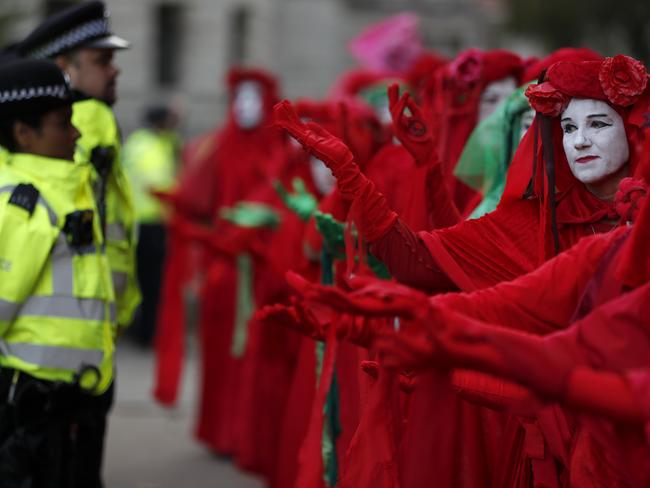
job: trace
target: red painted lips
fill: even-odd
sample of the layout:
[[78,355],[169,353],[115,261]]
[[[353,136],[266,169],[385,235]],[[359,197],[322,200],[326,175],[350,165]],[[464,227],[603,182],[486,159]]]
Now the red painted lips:
[[576,162],[579,163],[586,163],[598,158],[598,156],[588,155],[589,156],[584,156],[576,159]]

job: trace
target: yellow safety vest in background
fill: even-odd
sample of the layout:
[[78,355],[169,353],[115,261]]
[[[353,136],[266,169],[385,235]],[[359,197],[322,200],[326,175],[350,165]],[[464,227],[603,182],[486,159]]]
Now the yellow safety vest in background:
[[[90,163],[93,150],[98,147],[113,149],[115,157],[110,172],[106,188],[106,250],[113,277],[117,309],[117,321],[120,326],[128,326],[132,321],[133,315],[141,300],[141,296],[136,273],[135,251],[136,247],[135,216],[131,189],[122,167],[120,154],[121,147],[119,130],[111,107],[95,98],[73,103],[73,113],[72,122],[82,135],[77,142],[76,162],[86,164]],[[93,169],[93,185],[97,197],[99,175]]]
[[[95,393],[103,393],[112,382],[114,348],[116,329],[113,287],[90,180],[90,167],[67,161],[25,154],[10,154],[5,165],[0,170],[0,366],[20,370],[43,380],[71,382],[83,366],[94,366],[100,370],[100,382]],[[71,222],[75,212],[84,212],[88,239],[81,246],[71,243]],[[20,184],[33,186],[39,193],[31,214],[25,201],[30,199],[11,197],[26,193],[15,190]]]
[[172,189],[175,182],[178,141],[173,133],[165,131],[158,131],[146,128],[142,128],[132,133],[127,139],[122,152],[122,162],[133,189],[136,219],[141,223],[161,223],[165,220],[164,209],[160,201],[150,194],[151,190],[162,191],[168,191]]

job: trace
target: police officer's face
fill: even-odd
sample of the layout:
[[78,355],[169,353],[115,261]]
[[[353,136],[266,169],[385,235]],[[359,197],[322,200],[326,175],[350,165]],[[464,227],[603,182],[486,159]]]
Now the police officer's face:
[[20,151],[41,156],[72,161],[74,157],[76,141],[81,135],[71,122],[72,114],[72,108],[69,106],[48,112],[42,116],[40,127],[34,128],[18,121],[14,129],[15,135]]
[[92,97],[102,100],[110,105],[114,104],[116,100],[116,81],[120,71],[114,63],[114,51],[110,49],[88,49],[80,49],[67,58],[62,67],[70,77],[72,87]]

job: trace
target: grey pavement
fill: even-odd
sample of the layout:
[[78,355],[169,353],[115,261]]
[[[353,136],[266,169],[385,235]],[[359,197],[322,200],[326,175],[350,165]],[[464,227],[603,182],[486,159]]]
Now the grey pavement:
[[195,441],[192,434],[197,372],[196,354],[190,353],[186,366],[182,396],[177,407],[172,409],[162,408],[152,400],[153,353],[136,348],[124,340],[118,345],[117,364],[117,391],[115,405],[109,419],[104,468],[104,476],[107,488],[177,488],[181,487],[204,488],[263,488],[263,482],[241,473],[227,460],[219,459]]

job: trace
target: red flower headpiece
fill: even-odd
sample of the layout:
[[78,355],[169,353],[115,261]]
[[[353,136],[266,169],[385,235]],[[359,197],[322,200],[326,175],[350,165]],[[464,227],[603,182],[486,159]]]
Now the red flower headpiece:
[[648,77],[645,67],[641,62],[627,56],[619,55],[605,59],[598,74],[600,84],[606,96],[613,104],[626,107],[635,103],[638,98],[644,91],[647,85]]
[[526,94],[532,107],[537,111],[545,115],[556,117],[564,110],[571,98],[590,98],[604,101],[618,107],[627,107],[634,104],[646,89],[648,76],[644,66],[641,62],[625,55],[619,55],[599,61],[571,62],[558,62],[551,66],[548,70],[545,82],[537,85],[532,85],[526,90]]
[[603,56],[587,48],[560,48],[541,59],[531,62],[527,64],[522,75],[522,82],[528,82],[535,81],[541,76],[542,72],[546,70],[556,63],[561,62],[571,62],[575,63],[585,61],[603,61]]
[[558,90],[549,82],[542,82],[544,83],[531,85],[525,90],[525,95],[529,100],[530,105],[535,111],[551,117],[559,116],[569,103],[570,97]]
[[479,85],[483,87],[488,84],[512,75],[519,83],[524,64],[523,60],[517,55],[509,51],[500,49],[488,51],[482,51],[472,48],[461,53],[450,63],[448,68],[450,76],[458,88],[464,91],[469,90]]
[[481,51],[477,49],[470,49],[460,54],[448,65],[449,72],[459,89],[466,90],[471,89],[480,81],[483,68],[483,59]]

